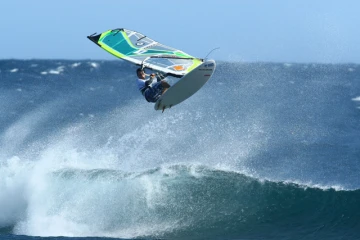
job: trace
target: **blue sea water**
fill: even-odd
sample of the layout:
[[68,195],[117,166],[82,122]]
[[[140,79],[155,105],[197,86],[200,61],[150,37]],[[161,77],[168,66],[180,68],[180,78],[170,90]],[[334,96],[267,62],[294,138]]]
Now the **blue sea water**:
[[144,100],[136,86],[135,67],[123,61],[63,60],[0,60],[0,239],[105,239],[109,238],[132,239],[303,239],[360,239],[360,64],[303,64],[219,62],[212,78],[199,92],[184,102],[162,113]]

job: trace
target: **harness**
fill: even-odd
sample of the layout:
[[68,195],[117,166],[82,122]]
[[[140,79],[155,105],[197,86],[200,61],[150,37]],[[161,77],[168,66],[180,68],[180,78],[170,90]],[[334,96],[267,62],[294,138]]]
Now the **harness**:
[[142,95],[145,96],[145,92],[146,90],[151,88],[149,85],[147,86],[142,87],[144,88],[139,89]]
[[154,80],[150,79],[146,81],[145,82],[144,88],[143,86],[141,89],[139,89],[143,96],[145,97],[145,92],[147,89],[151,89],[152,88],[151,85],[153,81]]
[[[159,89],[153,88],[150,86],[146,86],[140,89],[140,90],[142,94],[148,103],[149,102],[156,102],[156,101],[161,95],[161,90],[159,93]],[[150,93],[149,94],[145,94],[148,89],[149,89]],[[149,96],[149,100],[148,98]]]
[[[155,95],[153,94],[152,95],[154,96],[147,96],[151,98],[151,101],[148,100],[145,94],[146,90],[151,89],[153,89],[151,85],[154,80],[150,78],[150,79],[146,81],[145,86],[139,89],[142,95],[143,95],[147,102],[154,102],[154,100],[156,101],[161,95],[162,94],[158,92],[158,90]],[[157,81],[158,83],[162,81],[161,80],[165,78],[163,75],[161,75],[157,74]],[[154,93],[156,92],[152,91],[152,93]]]

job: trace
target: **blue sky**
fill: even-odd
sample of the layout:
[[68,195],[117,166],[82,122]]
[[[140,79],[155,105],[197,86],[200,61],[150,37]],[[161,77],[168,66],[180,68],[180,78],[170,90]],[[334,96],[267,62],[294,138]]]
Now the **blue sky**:
[[1,32],[0,49],[0,59],[16,58],[23,59],[116,59],[88,40],[86,36],[93,33],[121,27],[136,30],[166,45],[178,48],[196,57],[205,57],[210,50],[216,47],[221,49],[212,53],[211,57],[217,60],[253,62],[258,61],[287,62],[355,63],[360,63],[360,33],[358,25],[360,21],[360,1],[354,0],[210,0],[151,0],[147,1],[105,0],[98,1],[92,0],[13,0],[1,2],[0,27]]

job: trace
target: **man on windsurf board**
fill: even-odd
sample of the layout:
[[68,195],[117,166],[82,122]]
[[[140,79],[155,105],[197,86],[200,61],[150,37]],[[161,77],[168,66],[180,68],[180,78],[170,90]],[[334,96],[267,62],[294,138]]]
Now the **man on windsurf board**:
[[156,81],[154,81],[155,77],[154,73],[150,74],[150,78],[146,79],[146,75],[143,69],[144,68],[138,68],[136,71],[138,79],[137,80],[138,87],[140,91],[145,98],[148,102],[156,102],[166,90],[170,87],[169,83],[164,80],[165,77],[161,74],[157,74],[156,79]]

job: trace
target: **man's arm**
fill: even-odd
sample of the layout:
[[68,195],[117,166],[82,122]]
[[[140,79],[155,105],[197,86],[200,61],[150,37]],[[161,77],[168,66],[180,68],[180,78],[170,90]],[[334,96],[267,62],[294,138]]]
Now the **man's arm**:
[[162,73],[158,73],[156,74],[157,82],[161,82],[162,80],[166,78],[167,74],[165,74],[165,77]]
[[153,82],[155,75],[153,72],[151,75],[150,73],[150,78],[149,79],[145,81],[145,85],[147,88],[150,84],[151,86],[152,81]]

